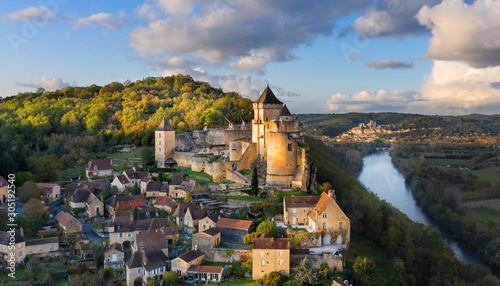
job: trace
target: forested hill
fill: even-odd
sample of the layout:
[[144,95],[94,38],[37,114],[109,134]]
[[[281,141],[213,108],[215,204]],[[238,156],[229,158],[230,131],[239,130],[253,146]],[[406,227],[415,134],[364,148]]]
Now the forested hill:
[[313,135],[324,135],[334,137],[339,135],[362,123],[367,123],[371,120],[375,121],[378,125],[392,125],[390,130],[399,130],[408,129],[415,130],[415,132],[401,135],[402,136],[461,136],[465,137],[473,135],[486,135],[495,136],[500,134],[500,115],[483,115],[477,114],[457,116],[422,115],[414,114],[392,113],[348,113],[346,114],[307,114],[299,115],[301,121],[307,133]]
[[132,82],[119,83],[115,82],[102,86],[92,85],[84,87],[68,87],[55,91],[45,91],[41,88],[35,92],[28,92],[1,99],[0,118],[0,170],[12,172],[19,170],[27,170],[27,160],[29,156],[52,154],[60,156],[73,154],[71,160],[79,160],[78,153],[89,151],[89,144],[125,144],[147,145],[152,143],[155,129],[163,117],[167,117],[177,131],[181,131],[226,125],[225,117],[235,123],[240,123],[242,119],[249,123],[252,116],[252,101],[233,92],[226,93],[219,89],[211,87],[208,83],[195,81],[189,76],[179,75],[158,78],[152,77]]

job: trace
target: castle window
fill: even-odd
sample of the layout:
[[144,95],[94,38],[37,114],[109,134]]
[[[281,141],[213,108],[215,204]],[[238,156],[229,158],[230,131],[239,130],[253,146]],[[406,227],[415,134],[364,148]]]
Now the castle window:
[[292,145],[290,142],[288,145],[288,151],[292,151]]
[[161,148],[159,148],[159,152],[161,152]]
[[265,261],[263,260],[261,260],[261,266],[264,266],[265,265]]
[[280,258],[278,261],[279,266],[280,265],[282,265],[282,260]]
[[267,118],[266,116],[265,121],[268,121],[268,117]]
[[325,211],[323,214],[323,218],[327,218],[327,213]]
[[159,135],[158,138],[161,138],[161,133],[157,134]]
[[339,229],[342,229],[343,227],[343,225],[341,221],[339,224]]
[[264,257],[265,253],[264,251],[261,251],[261,257]]
[[159,145],[161,145],[161,141],[159,141]]
[[323,223],[323,229],[327,230],[326,229],[326,223]]

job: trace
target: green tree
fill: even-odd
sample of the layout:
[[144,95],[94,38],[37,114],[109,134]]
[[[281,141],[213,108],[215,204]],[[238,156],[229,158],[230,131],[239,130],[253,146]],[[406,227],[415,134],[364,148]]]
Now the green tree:
[[40,197],[41,196],[45,194],[43,190],[41,188],[37,187],[35,183],[28,181],[23,184],[19,191],[18,196],[19,200],[24,203],[27,203],[30,199],[34,198],[35,199],[39,199]]
[[160,283],[156,277],[152,278],[153,277],[149,277],[148,276],[146,285],[149,286],[161,286]]
[[258,194],[258,174],[257,165],[255,165],[252,171],[251,186],[252,194],[255,196],[259,195]]
[[249,272],[247,273],[252,273],[253,265],[253,259],[251,258],[246,261],[241,263],[241,265],[244,271]]
[[272,237],[277,237],[278,231],[275,222],[268,220],[261,222],[258,226],[256,230],[257,235],[260,236],[263,234],[267,234],[271,236]]
[[29,234],[33,233],[42,228],[48,221],[50,217],[48,213],[44,211],[44,205],[39,199],[35,199],[31,198],[25,205],[23,211],[23,215],[22,215],[25,219],[23,223],[26,230]]
[[93,274],[90,272],[86,271],[85,273],[77,275],[70,280],[67,284],[67,286],[72,286],[91,285],[99,285],[99,275],[97,274]]
[[164,283],[162,284],[165,286],[172,286],[180,284],[178,282],[178,280],[179,278],[177,273],[173,271],[168,271],[163,274]]
[[62,164],[57,156],[53,154],[47,154],[49,155],[34,156],[28,157],[28,166],[32,173],[40,176],[41,180],[46,182],[50,181],[54,181],[58,179],[63,168]]
[[253,244],[253,241],[255,237],[256,233],[254,232],[255,233],[251,233],[244,236],[244,241],[243,239],[244,244]]
[[41,278],[43,276],[44,272],[44,268],[40,261],[37,257],[31,257],[26,266],[26,268],[28,271],[28,278],[30,282],[31,285],[44,285],[44,284]]
[[301,236],[295,235],[291,235],[289,236],[290,242],[290,247],[293,248],[298,249],[302,248],[303,244],[303,238]]
[[134,207],[133,214],[133,220],[138,220],[138,208],[136,207]]
[[330,268],[327,262],[325,261],[323,261],[320,266],[319,272],[320,274],[323,278],[323,280],[326,280],[327,278],[328,273],[330,270]]
[[101,244],[97,242],[92,242],[90,246],[90,253],[93,257],[94,261],[98,267],[102,266],[102,265],[104,261],[104,257],[105,247]]
[[190,193],[191,192],[186,192],[186,197],[185,202],[191,202],[193,199]]
[[311,266],[307,257],[305,257],[301,262],[299,265],[294,268],[296,273],[295,277],[293,279],[300,285],[313,285],[317,283],[318,279],[315,273],[312,272]]
[[144,147],[143,148],[141,151],[141,160],[144,167],[145,169],[147,166],[151,166],[154,165],[155,161],[154,147]]
[[71,233],[65,235],[64,240],[65,244],[67,245],[70,250],[70,255],[72,258],[75,249],[78,244],[78,243],[77,239],[75,235]]
[[280,273],[276,271],[274,271],[264,275],[262,278],[257,281],[258,284],[264,286],[277,286],[281,284],[281,282],[282,278]]
[[167,211],[163,209],[158,209],[158,216],[161,218],[165,218],[169,216],[167,215],[169,215]]
[[328,182],[326,182],[322,184],[318,189],[318,195],[319,195],[324,192],[327,193],[328,191],[333,189],[332,185]]

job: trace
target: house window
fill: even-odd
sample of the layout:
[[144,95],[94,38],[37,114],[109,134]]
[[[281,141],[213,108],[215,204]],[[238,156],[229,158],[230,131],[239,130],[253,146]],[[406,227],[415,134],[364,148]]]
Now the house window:
[[43,247],[44,246],[39,246],[39,251],[42,251]]
[[118,236],[120,238],[124,237],[123,236],[123,233],[119,233]]
[[31,254],[32,251],[32,247],[29,247],[29,251]]
[[161,141],[159,141],[159,145],[161,145]]
[[21,248],[22,246],[22,244],[18,244],[18,248]]
[[161,148],[159,148],[159,152],[161,152]]
[[141,269],[139,269],[141,268],[137,269],[137,273],[141,273]]
[[295,214],[297,210],[295,209],[293,209],[293,213]]
[[282,255],[281,251],[278,251],[278,256],[281,256]]
[[327,213],[325,211],[323,214],[323,218],[327,218]]
[[279,266],[280,265],[282,265],[282,260],[280,258],[278,261]]
[[327,230],[326,229],[326,223],[323,223],[323,229]]
[[292,151],[292,145],[290,142],[288,145],[288,151]]
[[22,251],[20,251],[19,254],[19,256],[22,256]]
[[132,237],[132,234],[128,233],[127,236],[128,237]]
[[112,261],[117,261],[117,256],[118,255],[114,254],[112,256]]
[[261,251],[261,257],[264,257],[265,253],[264,251]]
[[261,266],[264,266],[265,265],[265,261],[263,260],[261,260]]
[[161,133],[157,135],[159,135],[158,138],[161,138],[161,134]]
[[53,249],[53,244],[50,244],[50,249]]
[[343,224],[341,221],[339,224],[339,229],[342,229],[343,228]]

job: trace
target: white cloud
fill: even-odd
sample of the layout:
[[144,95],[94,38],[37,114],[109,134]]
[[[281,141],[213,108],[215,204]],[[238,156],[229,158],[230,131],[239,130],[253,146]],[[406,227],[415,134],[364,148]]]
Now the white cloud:
[[8,18],[15,21],[24,21],[45,22],[52,19],[56,16],[55,12],[43,6],[35,7],[31,6],[25,9],[16,11],[12,13],[8,14]]
[[370,62],[365,65],[366,67],[373,68],[378,70],[389,69],[406,69],[413,68],[414,64],[410,62],[401,62],[400,60],[394,59],[392,60],[383,60],[374,62]]
[[416,17],[420,23],[430,29],[433,36],[430,40],[429,53],[429,58],[440,60],[463,61],[476,68],[481,68],[500,65],[500,1],[482,0],[477,0],[469,5],[460,0],[444,0],[442,3],[431,8],[426,6],[421,9]]
[[102,13],[94,14],[88,17],[76,19],[73,25],[73,29],[78,29],[85,26],[100,26],[109,29],[115,30],[119,29],[122,25],[125,19],[125,12],[120,12],[117,17],[109,13]]
[[494,67],[479,69],[473,68],[464,63],[460,62],[434,61],[433,70],[427,81],[422,87],[422,96],[421,101],[409,103],[409,109],[417,110],[421,110],[427,113],[434,113],[455,115],[476,113],[493,114],[498,114],[500,109],[500,89],[496,88],[500,79],[500,67]]
[[40,81],[31,81],[30,83],[26,83],[16,82],[16,85],[24,87],[35,88],[43,88],[46,90],[52,91],[60,89],[71,85],[67,82],[64,82],[63,79],[55,76],[49,75],[50,76],[45,76],[42,74],[40,78]]
[[309,43],[319,35],[331,35],[337,19],[368,4],[370,0],[352,1],[337,1],[321,0],[309,2],[299,0],[277,1],[256,0],[252,1],[224,0],[198,0],[180,1],[152,0],[139,7],[136,12],[145,18],[149,23],[136,29],[130,34],[130,47],[137,51],[141,58],[170,57],[189,57],[191,63],[198,65],[202,63],[212,66],[226,67],[242,72],[263,70],[269,62],[284,62],[294,58],[293,49],[303,44]]
[[377,92],[370,90],[366,90],[351,95],[339,93],[335,94],[326,102],[325,110],[336,112],[384,112],[405,112],[409,103],[420,100],[420,96],[418,92],[406,90],[401,90],[397,89],[392,91],[381,90]]
[[388,0],[382,0],[375,4],[375,6],[368,8],[364,14],[355,21],[354,28],[362,35],[369,38],[376,37],[399,37],[411,34],[421,34],[426,32],[425,28],[419,25],[418,21],[414,17],[421,8],[422,6],[427,5],[432,6],[439,3],[442,0],[414,0],[410,1]]

